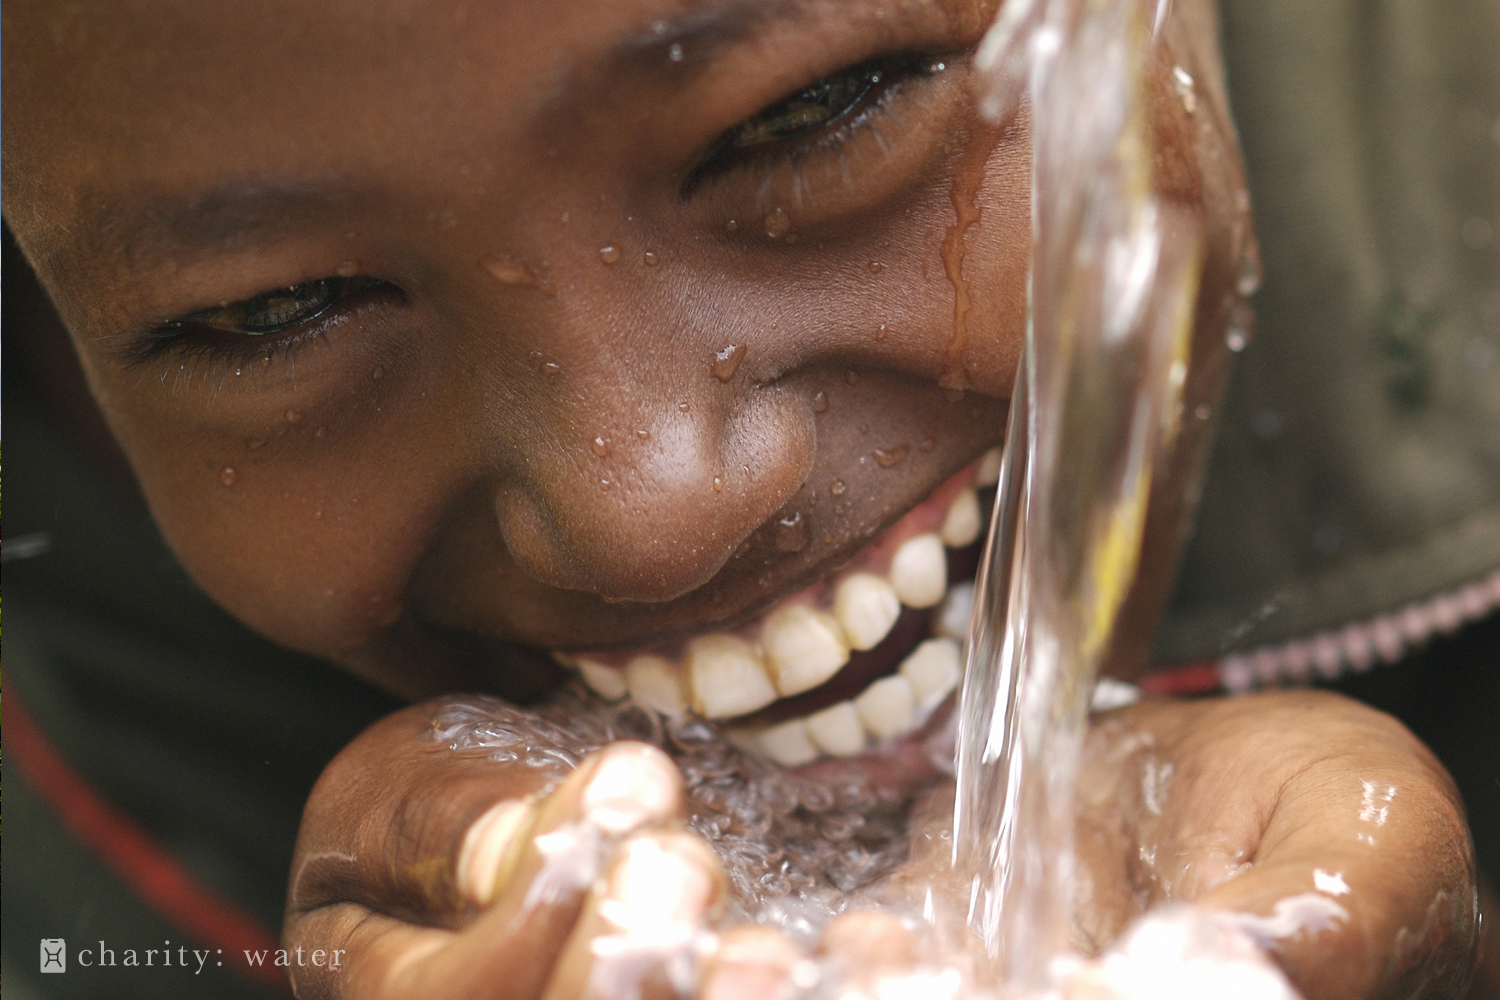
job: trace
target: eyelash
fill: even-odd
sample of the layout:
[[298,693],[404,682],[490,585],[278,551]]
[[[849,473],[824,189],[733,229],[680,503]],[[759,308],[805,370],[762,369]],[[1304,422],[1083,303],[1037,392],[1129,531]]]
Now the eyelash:
[[[758,169],[768,177],[778,166],[789,165],[796,169],[812,156],[844,146],[861,130],[874,127],[876,116],[889,113],[893,97],[911,80],[927,78],[947,67],[938,57],[903,51],[838,70],[775,102],[722,134],[689,170],[679,189],[679,197],[686,201],[700,185],[738,170]],[[323,335],[377,295],[391,295],[405,301],[398,287],[373,278],[320,278],[172,320],[134,338],[124,352],[131,366],[152,364],[166,358],[195,370],[206,363],[210,369],[254,362],[268,363],[282,354],[292,358],[298,349]],[[737,143],[735,137],[797,101],[816,103],[816,94],[862,76],[867,79],[852,100],[825,122],[759,143]],[[221,314],[250,311],[256,304],[322,287],[330,293],[326,301],[310,312],[254,332],[211,321]]]
[[[947,68],[941,57],[912,52],[903,52],[881,57],[837,71],[781,99],[719,136],[689,169],[679,188],[679,197],[686,201],[698,187],[716,178],[742,169],[762,172],[767,176],[783,164],[798,168],[813,156],[843,147],[860,131],[874,127],[879,116],[890,113],[893,100],[908,83],[929,77]],[[734,142],[737,134],[818,88],[825,88],[861,74],[874,77],[849,105],[821,125],[764,144],[740,147]]]
[[[205,362],[211,366],[265,362],[292,353],[348,319],[350,315],[377,297],[393,296],[404,300],[397,286],[368,277],[317,279],[174,319],[136,337],[124,352],[132,366],[150,364],[167,358],[197,367]],[[321,290],[327,293],[325,300],[312,308],[301,310],[284,322],[268,324],[258,331],[237,329],[235,324],[215,324],[214,319],[223,314],[251,312],[259,302],[270,306],[278,296],[288,298]]]

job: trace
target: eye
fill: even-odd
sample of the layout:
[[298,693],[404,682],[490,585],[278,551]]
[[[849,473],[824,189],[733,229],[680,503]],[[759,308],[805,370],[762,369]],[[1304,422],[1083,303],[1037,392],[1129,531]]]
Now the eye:
[[765,110],[731,130],[721,141],[722,147],[728,149],[742,149],[797,139],[818,131],[842,119],[858,107],[884,79],[884,67],[877,63],[867,63],[824,78]]
[[316,337],[377,296],[390,295],[402,301],[400,291],[393,285],[368,277],[326,277],[268,291],[247,299],[199,311],[169,321],[139,335],[123,349],[131,363],[147,362],[171,353],[186,352],[198,360],[233,361],[259,357],[268,360],[279,352],[292,350],[310,337]]
[[194,326],[254,337],[277,334],[323,315],[335,306],[352,290],[353,279],[324,278],[264,293],[249,299],[198,312],[164,324],[161,331],[175,331]]
[[757,155],[791,151],[822,138],[833,138],[870,118],[888,91],[909,78],[931,74],[945,68],[944,64],[921,54],[905,53],[886,56],[852,66],[820,79],[768,107],[721,135],[698,161],[683,184],[684,195],[701,180]]

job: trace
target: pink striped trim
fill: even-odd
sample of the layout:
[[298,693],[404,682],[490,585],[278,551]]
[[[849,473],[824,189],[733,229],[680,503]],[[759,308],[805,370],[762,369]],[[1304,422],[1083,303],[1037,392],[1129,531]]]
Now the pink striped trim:
[[[1362,673],[1379,663],[1393,663],[1409,651],[1420,647],[1435,635],[1452,633],[1467,622],[1478,620],[1500,608],[1500,569],[1471,584],[1410,605],[1392,613],[1306,638],[1229,656],[1211,666],[1223,690],[1236,695],[1259,689],[1303,685],[1315,680],[1331,681],[1349,673]],[[1161,674],[1172,675],[1170,668]]]

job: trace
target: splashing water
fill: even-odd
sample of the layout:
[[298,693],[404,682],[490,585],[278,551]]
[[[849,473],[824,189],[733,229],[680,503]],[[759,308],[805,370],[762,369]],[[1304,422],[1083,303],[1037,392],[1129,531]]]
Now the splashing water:
[[1072,804],[1093,681],[1138,565],[1152,480],[1174,442],[1203,256],[1196,217],[1152,195],[1152,141],[1145,105],[1147,57],[1167,6],[1158,0],[1015,0],[1006,4],[976,59],[994,83],[981,106],[991,119],[1012,121],[1029,93],[1033,128],[1033,256],[1030,311],[991,533],[977,586],[959,718],[954,864],[971,886],[968,918],[1007,987],[1018,992],[1048,989],[1053,958],[1068,953],[1073,893]]

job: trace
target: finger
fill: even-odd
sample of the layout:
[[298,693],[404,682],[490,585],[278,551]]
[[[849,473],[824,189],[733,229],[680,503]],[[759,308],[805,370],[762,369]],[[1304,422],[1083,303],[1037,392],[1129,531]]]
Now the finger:
[[724,878],[717,859],[704,842],[684,832],[656,832],[631,838],[623,846],[604,883],[591,896],[543,994],[543,1000],[674,1000],[691,989],[698,947],[708,922],[722,905],[725,893]]
[[462,932],[433,928],[350,900],[291,913],[286,924],[289,947],[342,953],[339,966],[307,971],[297,979],[307,984],[305,996],[353,996],[383,998],[420,998],[451,995],[502,1000],[534,1000],[540,993],[614,842],[640,828],[680,821],[682,809],[681,781],[674,765],[662,752],[643,744],[618,743],[588,758],[571,777],[545,797],[501,801],[480,816],[465,833],[455,867],[458,888],[475,907],[485,907]]
[[803,961],[802,953],[782,935],[766,928],[748,926],[734,929],[721,936],[718,946],[705,966],[699,1000],[789,1000],[794,994],[794,980]]

